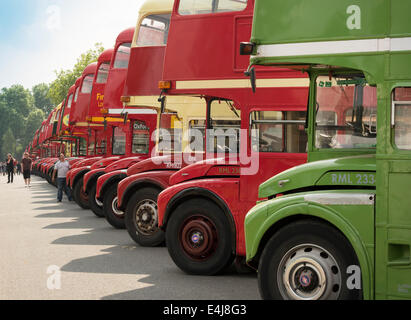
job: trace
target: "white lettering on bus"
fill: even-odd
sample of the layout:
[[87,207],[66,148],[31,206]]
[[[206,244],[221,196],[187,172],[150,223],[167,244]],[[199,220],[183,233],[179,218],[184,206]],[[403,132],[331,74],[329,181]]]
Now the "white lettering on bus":
[[350,290],[360,290],[362,289],[361,282],[361,270],[359,266],[353,265],[354,266],[349,266],[347,270],[347,274],[350,275],[347,279],[347,288]]
[[350,5],[347,9],[347,14],[349,14],[350,15],[347,20],[347,28],[350,30],[360,30],[361,28],[361,8],[357,5]]

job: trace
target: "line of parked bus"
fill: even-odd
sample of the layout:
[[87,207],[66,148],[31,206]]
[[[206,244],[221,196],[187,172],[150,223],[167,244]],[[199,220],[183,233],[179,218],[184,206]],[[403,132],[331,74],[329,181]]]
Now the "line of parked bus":
[[[405,212],[408,199],[404,192],[410,183],[408,115],[411,98],[407,40],[402,39],[411,28],[407,19],[401,15],[411,5],[388,0],[378,0],[375,6],[364,0],[355,5],[343,0],[337,4],[319,0],[308,2],[301,0],[286,1],[240,0],[231,1],[147,0],[141,9],[136,28],[126,30],[118,36],[114,48],[103,52],[97,62],[88,66],[70,89],[66,98],[42,124],[27,151],[39,158],[34,164],[35,172],[50,181],[59,152],[68,155],[71,165],[67,180],[78,205],[107,220],[114,228],[125,229],[138,245],[152,247],[166,244],[170,255],[177,266],[188,274],[217,275],[233,264],[258,269],[260,291],[264,299],[337,299],[410,298],[411,274],[410,245],[411,216]],[[378,29],[378,19],[388,23]],[[362,20],[365,11],[370,20]],[[290,12],[294,22],[289,24]]]

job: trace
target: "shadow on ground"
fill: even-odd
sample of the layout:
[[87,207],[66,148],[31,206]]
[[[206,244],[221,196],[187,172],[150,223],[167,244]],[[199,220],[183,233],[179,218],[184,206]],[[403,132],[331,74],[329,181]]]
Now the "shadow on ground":
[[[184,273],[172,262],[166,247],[156,248],[146,248],[136,245],[131,239],[125,230],[117,230],[111,227],[104,219],[98,218],[89,210],[80,209],[75,203],[64,202],[58,205],[53,203],[56,191],[54,187],[46,183],[42,185],[35,185],[40,189],[44,189],[44,193],[40,197],[49,200],[39,200],[34,197],[37,211],[46,211],[35,218],[67,218],[71,220],[64,222],[51,224],[45,227],[46,230],[69,230],[84,229],[80,234],[62,237],[53,241],[52,245],[71,246],[111,246],[108,248],[101,250],[101,254],[73,260],[60,269],[64,272],[85,273],[95,274],[136,275],[140,282],[151,286],[104,297],[105,300],[189,300],[193,299],[200,300],[248,300],[259,299],[256,277],[256,273],[238,274],[232,266],[224,274],[214,277],[191,276]],[[141,275],[148,275],[141,279]]]

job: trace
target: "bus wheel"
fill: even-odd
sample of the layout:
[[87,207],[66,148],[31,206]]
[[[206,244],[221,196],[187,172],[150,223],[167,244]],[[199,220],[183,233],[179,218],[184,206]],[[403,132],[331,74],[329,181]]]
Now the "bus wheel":
[[157,198],[161,191],[157,189],[147,187],[139,190],[132,196],[127,205],[125,216],[125,223],[128,233],[135,242],[144,247],[156,247],[162,245],[164,242],[164,233],[158,226],[158,217]]
[[351,300],[361,299],[362,294],[360,289],[348,288],[348,277],[352,274],[346,274],[350,266],[359,266],[356,256],[347,240],[339,231],[321,222],[310,220],[303,220],[288,225],[275,234],[269,241],[264,250],[260,260],[258,279],[260,292],[263,299],[270,300]]
[[73,195],[74,199],[79,206],[84,209],[90,209],[88,201],[88,197],[83,190],[83,179],[80,179],[75,185],[73,189]]
[[125,213],[118,208],[117,205],[118,199],[117,194],[117,190],[118,184],[116,183],[110,187],[108,191],[104,195],[104,202],[103,209],[106,219],[110,225],[117,229],[125,229],[125,221],[124,217]]
[[97,186],[95,182],[90,189],[90,190],[88,194],[88,200],[89,206],[95,215],[100,218],[103,217],[104,217],[103,207],[103,203],[96,199],[96,188]]
[[166,234],[166,241],[169,253],[176,265],[185,272],[189,274],[200,275],[215,275],[220,273],[226,269],[232,262],[234,258],[232,239],[232,231],[224,213],[217,205],[210,201],[202,199],[194,199],[186,201],[182,204],[173,212],[167,225]]

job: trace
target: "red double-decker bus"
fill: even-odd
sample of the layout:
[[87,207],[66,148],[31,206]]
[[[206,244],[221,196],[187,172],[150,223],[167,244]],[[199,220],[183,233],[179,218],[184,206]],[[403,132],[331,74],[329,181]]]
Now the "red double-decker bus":
[[[290,70],[259,68],[254,70],[258,76],[257,91],[253,93],[250,82],[243,77],[249,63],[247,58],[240,55],[240,43],[250,38],[254,0],[218,2],[210,1],[195,2],[184,0],[176,0],[173,12],[165,61],[163,80],[170,85],[165,95],[200,95],[205,97],[207,114],[205,137],[207,156],[212,155],[210,159],[193,164],[174,174],[170,179],[170,187],[160,194],[157,201],[159,225],[164,232],[169,253],[178,267],[190,274],[214,275],[220,272],[238,257],[237,262],[241,262],[245,256],[244,225],[245,215],[258,199],[258,185],[273,175],[306,162],[307,138],[305,131],[306,112],[308,97],[308,79],[302,73]],[[219,115],[223,109],[231,112],[230,118]]]
[[[125,109],[121,101],[130,58],[130,48],[134,33],[134,28],[129,28],[118,34],[112,56],[110,61],[100,65],[99,73],[95,79],[96,92],[92,94],[88,119],[90,123],[104,124],[104,132],[107,137],[108,145],[106,154],[107,158],[96,163],[88,169],[83,170],[83,192],[88,198],[88,205],[98,217],[105,217],[103,206],[104,199],[97,195],[97,182],[98,178],[108,172],[120,170],[149,157],[154,146],[150,139],[152,134],[156,127],[157,117],[156,113],[149,109],[143,110]],[[105,89],[98,92],[97,88],[102,86],[103,82]]]
[[[169,29],[167,28],[168,40],[164,60],[165,61],[161,86],[167,96],[167,102],[163,106],[161,127],[171,129],[170,139],[174,142],[179,133],[181,127],[204,132],[208,129],[234,129],[235,137],[241,128],[247,130],[250,123],[248,116],[255,116],[254,126],[259,126],[263,122],[269,120],[284,129],[268,128],[268,131],[278,131],[289,132],[287,138],[289,144],[282,143],[283,136],[268,139],[266,161],[279,161],[274,170],[281,170],[306,162],[304,125],[308,88],[308,82],[303,75],[295,72],[275,70],[275,72],[261,69],[257,70],[262,80],[258,83],[264,87],[254,96],[243,74],[248,64],[247,59],[238,54],[239,43],[250,37],[253,3],[243,5],[243,10],[222,10],[213,13],[212,8],[199,8],[199,12],[189,9],[180,11],[180,3],[176,2]],[[229,174],[209,162],[191,166],[179,172],[181,168],[187,166],[187,157],[183,156],[177,162],[174,156],[149,159],[129,169],[126,178],[119,183],[118,192],[118,208],[125,211],[125,220],[127,229],[131,237],[141,245],[154,246],[164,241],[164,233],[158,226],[157,198],[160,193],[174,183],[190,180],[193,185],[202,179],[218,178],[222,189],[229,176],[245,183],[247,179],[239,179],[237,172],[238,165],[230,166],[234,171]],[[202,105],[197,115],[184,126],[183,115],[184,111],[170,107],[170,101],[177,98],[202,97]],[[204,151],[213,157],[224,157],[229,145],[215,144],[206,150],[204,145],[199,158],[191,151],[194,160],[201,160],[204,156]],[[255,191],[255,197],[251,194],[242,196],[243,206],[246,200],[249,206],[254,205],[257,196]],[[230,238],[236,239],[236,224],[240,224],[240,217],[230,230]],[[238,202],[238,189],[229,200],[229,204]],[[293,152],[291,137],[294,136],[294,142],[298,141],[297,152]],[[233,240],[231,248],[233,254],[236,250],[237,240]],[[173,175],[183,174],[183,179],[169,179]],[[233,221],[237,213],[232,214],[228,209],[227,216]],[[217,36],[218,30],[225,30],[224,37]],[[167,215],[163,225],[166,226],[171,215]],[[188,198],[178,197],[182,202]],[[267,132],[269,136],[273,137],[273,133]],[[194,11],[197,14],[186,14]],[[258,141],[260,137],[253,137]],[[273,172],[267,173],[267,177]]]

